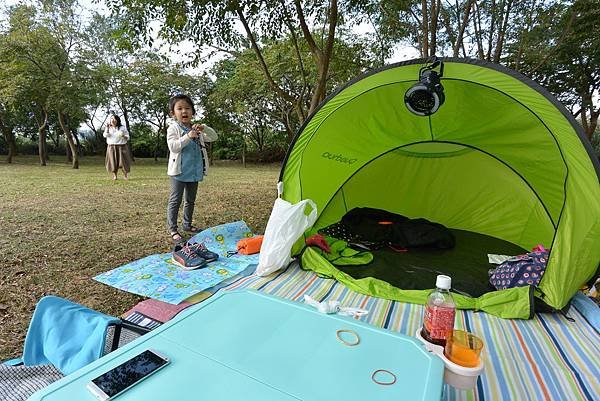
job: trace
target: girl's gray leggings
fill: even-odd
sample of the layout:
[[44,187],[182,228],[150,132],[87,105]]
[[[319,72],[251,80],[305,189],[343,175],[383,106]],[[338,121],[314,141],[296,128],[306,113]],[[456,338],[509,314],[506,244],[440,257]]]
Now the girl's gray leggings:
[[198,182],[182,182],[170,177],[170,193],[167,208],[167,225],[170,233],[178,231],[178,226],[177,222],[179,209],[183,198],[184,202],[183,218],[182,225],[184,230],[191,228],[193,214],[197,192]]

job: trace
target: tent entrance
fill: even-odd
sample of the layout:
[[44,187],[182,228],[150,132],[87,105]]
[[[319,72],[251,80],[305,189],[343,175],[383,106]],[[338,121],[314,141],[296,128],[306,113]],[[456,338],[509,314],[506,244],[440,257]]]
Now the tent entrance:
[[369,265],[347,266],[335,266],[340,270],[348,274],[355,279],[361,279],[367,277],[373,277],[387,282],[395,287],[410,290],[422,290],[432,288],[438,274],[444,274],[452,277],[452,286],[454,291],[474,297],[480,296],[487,292],[496,290],[489,284],[488,270],[494,266],[488,263],[487,253],[493,254],[516,255],[526,253],[524,249],[509,242],[481,234],[460,230],[451,229],[456,241],[455,248],[446,250],[433,248],[414,248],[406,252],[396,252],[389,248],[373,251],[374,260]]
[[453,288],[469,296],[477,297],[494,290],[489,283],[488,269],[495,267],[488,262],[487,254],[519,255],[538,244],[550,244],[554,233],[554,226],[544,206],[529,184],[507,164],[488,154],[460,144],[431,141],[407,145],[380,155],[364,165],[345,182],[327,204],[314,227],[321,228],[337,222],[349,211],[358,207],[367,207],[385,210],[414,219],[419,218],[442,224],[451,230],[456,240],[455,248],[447,250],[432,248],[413,248],[403,254],[387,249],[373,251],[374,261],[368,265],[335,267],[355,279],[370,277],[384,281],[397,288],[408,290],[421,290],[431,288],[438,274],[447,274],[453,278]]
[[374,158],[352,174],[330,198],[314,226],[318,229],[340,221],[344,214],[357,207],[367,207],[385,210],[411,218],[424,218],[453,229],[468,231],[503,240],[528,250],[539,244],[550,245],[556,229],[545,207],[528,182],[506,164],[488,154],[460,144],[442,143],[433,141],[413,144],[389,151]]

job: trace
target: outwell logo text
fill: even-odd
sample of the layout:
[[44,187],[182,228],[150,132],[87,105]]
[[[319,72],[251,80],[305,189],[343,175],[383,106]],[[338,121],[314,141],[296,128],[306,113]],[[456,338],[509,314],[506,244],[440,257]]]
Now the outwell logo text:
[[352,164],[358,160],[359,159],[353,158],[349,158],[344,156],[340,154],[333,154],[329,152],[324,152],[322,155],[323,158],[326,158],[330,160],[342,163]]

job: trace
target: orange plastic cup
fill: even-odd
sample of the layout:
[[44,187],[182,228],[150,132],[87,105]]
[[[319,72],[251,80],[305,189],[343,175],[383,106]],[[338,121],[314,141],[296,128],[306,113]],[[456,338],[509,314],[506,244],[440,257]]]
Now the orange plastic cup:
[[482,340],[476,336],[468,332],[461,330],[453,330],[447,340],[444,353],[449,360],[459,365],[466,367],[477,367],[480,362],[480,354],[484,344]]

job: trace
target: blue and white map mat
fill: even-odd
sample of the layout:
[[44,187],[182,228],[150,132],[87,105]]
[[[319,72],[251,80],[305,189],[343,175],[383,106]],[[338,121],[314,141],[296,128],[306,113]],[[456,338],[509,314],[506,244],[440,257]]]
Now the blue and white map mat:
[[241,239],[254,236],[244,221],[238,221],[207,229],[193,236],[188,242],[203,242],[208,249],[219,254],[219,260],[210,263],[204,268],[188,271],[182,269],[172,262],[171,253],[155,254],[127,264],[94,277],[97,281],[122,290],[173,304],[178,304],[188,297],[218,284],[224,280],[234,276],[249,266],[258,264],[258,254],[252,255],[235,255],[228,257],[228,251],[236,251],[237,242]]

